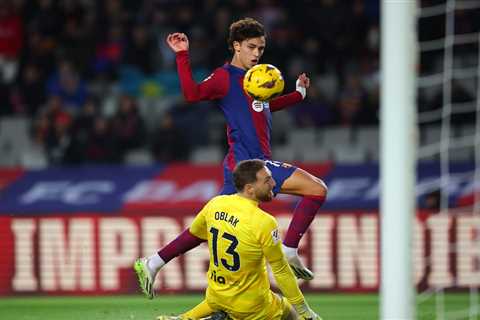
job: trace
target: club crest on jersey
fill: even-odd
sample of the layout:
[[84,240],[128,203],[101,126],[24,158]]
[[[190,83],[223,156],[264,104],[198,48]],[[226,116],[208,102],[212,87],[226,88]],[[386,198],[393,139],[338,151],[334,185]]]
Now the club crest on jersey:
[[265,101],[266,102],[255,100],[253,100],[252,103],[252,109],[257,112],[261,112],[265,109],[269,108],[269,103]]

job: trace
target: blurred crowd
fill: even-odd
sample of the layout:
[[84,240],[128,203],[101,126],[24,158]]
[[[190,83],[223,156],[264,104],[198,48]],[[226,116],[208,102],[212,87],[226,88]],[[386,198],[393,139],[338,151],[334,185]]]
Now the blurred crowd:
[[[51,164],[74,164],[86,162],[110,163],[123,161],[125,153],[138,148],[149,148],[157,161],[188,160],[193,145],[210,143],[209,125],[219,125],[209,120],[218,117],[218,110],[213,103],[203,103],[193,106],[186,105],[181,97],[175,66],[175,57],[165,44],[166,34],[177,31],[185,32],[190,38],[191,62],[198,82],[231,57],[225,42],[231,21],[248,16],[256,18],[266,26],[268,44],[262,61],[278,66],[285,75],[288,90],[293,90],[296,77],[302,72],[307,72],[312,81],[307,100],[286,112],[289,122],[296,127],[347,126],[378,125],[379,100],[379,0],[305,0],[301,1],[261,0],[257,1],[241,0],[224,1],[220,0],[191,1],[171,0],[59,0],[2,0],[0,4],[0,115],[23,114],[32,118],[32,138],[45,149]],[[435,108],[438,97],[424,103],[430,108]]]

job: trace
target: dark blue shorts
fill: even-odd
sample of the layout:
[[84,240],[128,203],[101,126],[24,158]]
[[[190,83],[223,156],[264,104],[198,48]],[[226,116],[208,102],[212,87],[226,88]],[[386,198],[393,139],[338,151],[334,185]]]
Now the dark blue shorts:
[[[290,164],[278,161],[269,160],[265,160],[266,165],[272,173],[272,176],[276,183],[276,185],[273,190],[275,195],[280,192],[281,187],[286,179],[290,177],[297,168]],[[224,165],[224,184],[220,194],[223,195],[235,194],[237,192],[234,185],[232,172]]]

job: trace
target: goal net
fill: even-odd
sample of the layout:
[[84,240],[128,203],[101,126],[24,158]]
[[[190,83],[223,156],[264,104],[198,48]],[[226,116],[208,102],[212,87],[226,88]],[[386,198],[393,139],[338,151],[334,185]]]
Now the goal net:
[[[417,83],[419,140],[420,142],[417,154],[419,163],[426,161],[438,163],[438,178],[431,182],[433,185],[427,202],[422,203],[447,223],[445,238],[449,237],[449,246],[445,250],[445,259],[459,259],[459,250],[466,250],[460,241],[465,238],[469,241],[472,259],[467,262],[471,278],[467,283],[460,283],[458,279],[460,264],[449,263],[441,279],[433,286],[426,286],[420,290],[417,300],[417,318],[422,319],[428,316],[420,314],[423,304],[434,304],[434,319],[480,319],[479,293],[480,275],[480,47],[480,0],[420,0],[417,9],[418,55],[419,63]],[[457,216],[466,214],[473,216],[474,228],[468,229],[464,236],[452,236],[451,229],[460,227],[451,223]],[[457,291],[468,292],[461,304],[450,303],[447,293]],[[455,194],[455,187],[461,184],[470,186],[463,195]],[[426,259],[426,268],[432,270],[433,259]],[[431,231],[430,237],[435,237]]]

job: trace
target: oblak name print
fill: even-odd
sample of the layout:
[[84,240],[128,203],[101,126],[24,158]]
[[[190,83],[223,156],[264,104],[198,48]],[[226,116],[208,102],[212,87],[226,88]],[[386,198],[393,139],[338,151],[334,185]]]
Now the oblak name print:
[[215,220],[221,220],[225,221],[229,223],[233,226],[236,227],[236,226],[239,221],[239,219],[232,215],[226,212],[217,212],[219,211],[215,212]]

